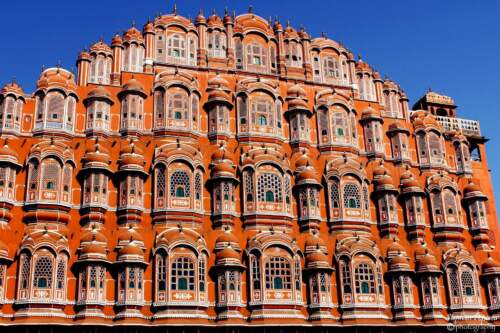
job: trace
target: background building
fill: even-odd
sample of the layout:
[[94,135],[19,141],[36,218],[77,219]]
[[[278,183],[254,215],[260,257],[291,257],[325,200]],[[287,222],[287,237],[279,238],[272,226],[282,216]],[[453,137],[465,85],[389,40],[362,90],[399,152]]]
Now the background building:
[[230,325],[258,327],[276,325],[298,328],[371,326],[375,329],[456,325],[497,325],[500,321],[500,267],[496,241],[498,226],[482,133],[478,122],[457,118],[454,99],[431,91],[418,101],[411,112],[405,92],[392,80],[384,78],[342,45],[325,37],[311,38],[306,31],[263,19],[252,12],[237,16],[198,15],[194,22],[173,12],[146,23],[142,32],[134,27],[112,39],[110,46],[101,40],[82,52],[77,60],[78,76],[60,67],[43,69],[35,93],[27,94],[14,82],[5,85],[0,96],[0,131],[3,142],[0,151],[0,325],[46,324],[155,326],[159,325],[211,327]]

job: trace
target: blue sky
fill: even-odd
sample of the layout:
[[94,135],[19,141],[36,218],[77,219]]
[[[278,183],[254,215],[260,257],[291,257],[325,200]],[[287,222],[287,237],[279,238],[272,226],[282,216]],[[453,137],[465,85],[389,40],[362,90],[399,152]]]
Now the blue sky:
[[[178,12],[182,15],[195,17],[201,6],[208,16],[214,7],[221,16],[225,7],[240,13],[246,12],[249,5],[253,5],[255,13],[265,18],[277,15],[283,24],[288,20],[297,28],[302,24],[311,35],[318,36],[324,31],[330,38],[340,41],[379,71],[399,83],[407,93],[411,104],[429,88],[453,97],[459,106],[458,117],[480,120],[483,134],[491,140],[487,145],[488,159],[497,195],[500,199],[500,140],[499,92],[500,86],[500,1],[492,0],[471,1],[461,0],[375,1],[371,0],[243,1],[199,1],[185,0],[177,2]],[[171,12],[174,1],[155,0],[139,1],[98,0],[75,1],[49,0],[43,1],[3,1],[0,13],[0,27],[2,31],[3,46],[0,55],[0,85],[8,82],[14,76],[27,92],[32,92],[42,66],[55,66],[60,60],[63,67],[70,68],[74,66],[78,52],[100,38],[109,41],[114,33],[127,29],[134,19],[139,28],[149,17],[153,17],[159,12],[166,13]]]

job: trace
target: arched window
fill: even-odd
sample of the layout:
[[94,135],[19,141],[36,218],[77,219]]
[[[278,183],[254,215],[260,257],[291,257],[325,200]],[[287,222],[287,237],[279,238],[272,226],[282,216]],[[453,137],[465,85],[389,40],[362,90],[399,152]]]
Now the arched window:
[[466,296],[476,296],[474,279],[471,271],[469,270],[465,270],[461,272],[461,274],[462,294]]
[[330,204],[332,208],[336,209],[340,207],[339,185],[339,180],[336,178],[331,178],[329,184],[329,188]]
[[272,173],[261,173],[258,177],[257,188],[258,186],[258,200],[262,202],[278,202],[276,203],[282,202],[282,187],[281,178],[279,175]]
[[349,263],[345,261],[341,261],[340,264],[341,268],[343,292],[345,294],[351,294],[352,290],[351,283],[351,273],[349,265]]
[[154,91],[155,112],[155,116],[154,127],[157,128],[162,128],[166,125],[165,120],[165,91],[162,89],[158,89]]
[[47,101],[46,124],[48,128],[62,128],[63,119],[65,104],[65,98],[61,93],[57,92],[50,92],[47,96]]
[[246,46],[246,55],[247,65],[249,69],[253,69],[261,71],[265,71],[267,68],[267,53],[264,47],[257,43],[253,43]]
[[209,57],[221,58],[225,58],[226,56],[226,34],[218,30],[208,31],[208,47]]
[[180,35],[176,33],[168,37],[167,44],[167,57],[168,55],[167,61],[175,63],[182,63],[182,60],[186,60],[186,54],[185,37]]
[[52,258],[47,255],[44,255],[37,257],[34,265],[33,282],[33,287],[40,289],[48,289],[52,288],[53,268],[53,262]]
[[435,133],[430,131],[427,135],[429,147],[431,162],[432,163],[442,164],[443,162],[444,152],[442,148],[441,142],[441,138]]
[[371,266],[366,263],[359,263],[355,268],[355,279],[356,293],[361,294],[375,294],[375,280],[373,270]]
[[327,56],[323,58],[323,74],[326,80],[327,79],[339,79],[340,77],[340,73],[338,60],[335,57],[331,56]]
[[291,271],[290,262],[286,258],[280,257],[270,257],[266,262],[265,267],[266,289],[275,290],[292,289],[292,275]]
[[361,197],[359,185],[352,183],[348,183],[343,186],[343,195],[344,207],[349,208],[356,209],[360,209],[361,207]]
[[186,92],[179,89],[177,89],[168,93],[168,98],[167,96],[168,104],[168,118],[175,120],[182,120],[189,121],[189,115],[188,96]]
[[175,291],[186,291],[184,290],[195,291],[195,268],[193,260],[187,257],[178,257],[172,262],[171,267],[171,289]]
[[289,41],[285,44],[285,58],[286,64],[287,66],[296,67],[302,67],[302,48],[301,44],[293,40]]
[[191,193],[190,177],[186,171],[177,170],[172,173],[170,177],[170,196],[180,198],[190,197]]
[[455,195],[449,188],[445,188],[442,193],[442,195],[445,211],[446,219],[446,223],[451,224],[457,224],[460,222],[459,219],[458,211],[457,207],[457,203]]

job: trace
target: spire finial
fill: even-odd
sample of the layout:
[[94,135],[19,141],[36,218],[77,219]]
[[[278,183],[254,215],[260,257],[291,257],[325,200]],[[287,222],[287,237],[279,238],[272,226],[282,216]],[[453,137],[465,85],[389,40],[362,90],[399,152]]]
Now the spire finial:
[[174,3],[173,8],[173,15],[176,16],[177,16],[177,7],[176,3]]
[[224,11],[225,16],[228,16],[229,14],[228,8],[226,6],[225,8],[225,13]]
[[290,27],[290,20],[287,20],[287,27]]
[[212,10],[212,15],[215,16],[216,16],[216,10],[214,7]]
[[232,12],[232,19],[234,20],[236,17],[236,13],[234,9]]
[[253,5],[249,5],[248,9],[248,13],[253,13]]
[[135,20],[132,20],[131,24],[133,28],[134,26],[134,29],[136,24]]

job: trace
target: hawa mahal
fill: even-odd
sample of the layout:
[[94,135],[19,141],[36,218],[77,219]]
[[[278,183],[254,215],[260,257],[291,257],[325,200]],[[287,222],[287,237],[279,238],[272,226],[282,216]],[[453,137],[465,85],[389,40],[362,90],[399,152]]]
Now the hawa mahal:
[[114,36],[109,44],[100,40],[78,55],[77,75],[59,66],[42,70],[33,93],[26,93],[15,81],[5,85],[0,93],[0,325],[20,328],[70,325],[80,330],[113,326],[138,330],[207,331],[224,328],[225,332],[288,330],[293,332],[351,330],[364,326],[366,331],[439,330],[450,325],[480,325],[492,329],[500,323],[500,256],[496,246],[499,227],[485,151],[485,139],[477,121],[458,118],[453,98],[429,91],[410,108],[406,93],[341,44],[324,36],[313,39],[307,32],[249,12],[241,15],[198,15],[193,21],[174,12],[148,21],[141,31],[134,27]]

